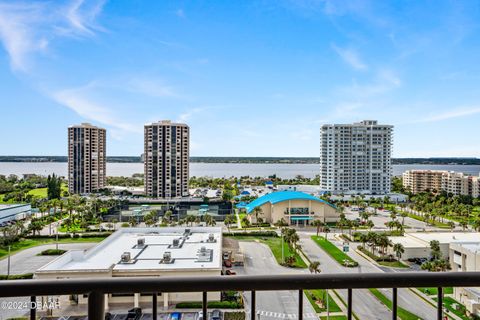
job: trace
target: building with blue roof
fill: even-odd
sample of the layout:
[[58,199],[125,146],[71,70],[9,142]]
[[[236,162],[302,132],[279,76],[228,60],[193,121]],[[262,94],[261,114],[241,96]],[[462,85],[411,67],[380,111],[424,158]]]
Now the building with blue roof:
[[273,192],[256,199],[245,206],[245,208],[251,222],[255,222],[256,216],[255,211],[257,207],[259,212],[258,217],[269,223],[275,223],[283,219],[290,225],[308,225],[314,220],[320,220],[323,222],[334,222],[339,220],[339,214],[334,205],[324,200],[318,198],[306,193],[295,191],[280,191]]

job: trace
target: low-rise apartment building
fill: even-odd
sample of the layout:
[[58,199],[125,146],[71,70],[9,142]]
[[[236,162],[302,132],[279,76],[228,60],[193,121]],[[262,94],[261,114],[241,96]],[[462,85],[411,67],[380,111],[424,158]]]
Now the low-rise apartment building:
[[456,195],[469,195],[475,198],[480,197],[480,177],[476,176],[470,176],[460,172],[440,170],[408,170],[402,174],[403,182],[403,186],[408,190],[414,194],[427,191],[434,192],[444,191]]

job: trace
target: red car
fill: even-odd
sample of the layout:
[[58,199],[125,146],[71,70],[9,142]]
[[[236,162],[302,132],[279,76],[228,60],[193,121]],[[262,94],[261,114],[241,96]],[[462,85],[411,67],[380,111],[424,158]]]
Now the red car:
[[227,269],[226,271],[226,275],[236,275],[236,272],[230,269]]
[[230,260],[224,260],[224,266],[228,268],[231,268],[232,266],[232,264]]

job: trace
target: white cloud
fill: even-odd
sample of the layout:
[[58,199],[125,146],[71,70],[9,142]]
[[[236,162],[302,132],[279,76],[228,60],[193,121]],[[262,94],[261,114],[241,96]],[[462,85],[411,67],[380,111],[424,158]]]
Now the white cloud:
[[180,115],[177,121],[177,122],[184,123],[185,123],[190,120],[193,115],[201,112],[205,110],[205,108],[195,108],[188,110],[188,111],[181,114]]
[[348,64],[353,68],[357,70],[367,70],[368,66],[362,61],[355,50],[346,48],[341,48],[333,44],[332,47],[339,56]]
[[135,126],[130,122],[125,122],[118,118],[112,110],[114,109],[97,102],[92,99],[87,97],[84,86],[84,88],[69,89],[53,92],[51,96],[56,102],[69,108],[85,119],[97,122],[115,129],[136,133],[141,133],[143,129],[141,125]]
[[95,1],[74,0],[67,3],[67,5],[59,5],[57,1],[53,2],[39,1],[18,1],[12,2],[4,1],[0,1],[0,40],[9,56],[12,69],[18,71],[27,72],[31,65],[31,55],[37,53],[45,52],[48,48],[50,41],[56,37],[68,35],[81,36],[92,36],[95,30],[101,29],[95,23],[95,19],[100,13],[103,7],[105,0]]
[[127,89],[131,91],[148,95],[154,97],[179,97],[174,91],[173,87],[166,85],[160,80],[148,78],[135,78],[135,77],[128,81]]
[[472,107],[470,108],[459,108],[449,111],[433,115],[416,122],[436,122],[441,121],[462,117],[469,116],[480,113],[480,107]]
[[176,16],[177,16],[181,18],[185,18],[185,16],[186,18],[185,13],[183,9],[179,9],[175,11]]

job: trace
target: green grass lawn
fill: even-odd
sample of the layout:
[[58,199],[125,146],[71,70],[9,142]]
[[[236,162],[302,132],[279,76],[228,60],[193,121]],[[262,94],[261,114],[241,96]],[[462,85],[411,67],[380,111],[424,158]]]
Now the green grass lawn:
[[[319,298],[323,298],[325,295],[325,290],[323,289],[317,289],[315,290],[306,290],[305,293],[307,297],[315,311],[316,312],[318,313],[326,311],[326,307],[321,307],[316,303],[314,302]],[[339,312],[343,311],[340,308],[333,299],[331,295],[329,293],[329,308],[330,312]],[[317,299],[313,298],[317,296]]]
[[[429,220],[428,224],[432,224],[437,227],[440,228],[450,229],[450,226],[446,223],[441,223],[443,222]],[[409,217],[416,220],[420,221],[425,222],[424,218],[420,216],[410,213],[408,213],[408,217]]]
[[[435,287],[431,287],[433,288],[416,288],[420,291],[427,295],[435,295],[435,297],[438,293],[438,289]],[[443,293],[446,294],[453,294],[453,287],[447,287],[443,288]]]
[[[24,239],[11,245],[11,254],[13,254],[26,249],[37,246],[46,244],[50,244],[55,243],[55,239]],[[83,243],[90,242],[99,242],[105,239],[105,237],[92,237],[90,238],[82,238],[60,239],[58,241],[59,244],[72,243],[76,243],[83,242]],[[8,255],[8,247],[0,246],[0,259]]]
[[[255,241],[257,240],[269,246],[274,256],[279,264],[282,264],[282,241],[280,237],[260,237],[239,235],[235,235],[233,238],[237,240],[244,241]],[[291,251],[287,243],[285,241],[283,244],[284,254],[284,258],[294,254],[295,258],[295,262],[294,267],[301,268],[307,268],[307,266],[303,260],[298,253],[295,254]]]
[[[46,198],[47,196],[47,188],[38,188],[36,189],[31,190],[27,193],[35,196],[37,196],[41,198]],[[68,191],[68,187],[66,184],[62,184],[61,189],[61,193],[65,192],[63,191]]]
[[[369,289],[372,294],[388,308],[392,311],[392,301],[391,301],[381,292],[377,289]],[[402,320],[417,320],[421,318],[410,312],[409,311],[397,306],[397,316]]]
[[[444,297],[443,302],[443,306],[450,312],[456,315],[462,319],[466,320],[473,319],[466,315],[466,310],[465,306],[459,303],[459,302],[452,298],[448,297]],[[458,309],[453,308],[452,304],[456,304]],[[434,301],[437,301],[437,298],[433,298]]]
[[[337,316],[330,316],[329,319],[332,320],[346,320],[348,319],[347,316],[341,315]],[[320,317],[321,320],[325,320],[328,318],[325,316]]]
[[311,236],[312,240],[316,242],[316,244],[320,247],[326,252],[334,259],[340,264],[343,265],[345,260],[349,262],[349,266],[358,266],[358,263],[351,258],[341,250],[328,240],[321,236]]
[[68,232],[83,232],[86,230],[83,228],[81,228],[79,224],[72,224],[74,225],[70,225],[67,229],[67,226],[61,226],[58,228],[59,232],[67,233]]

